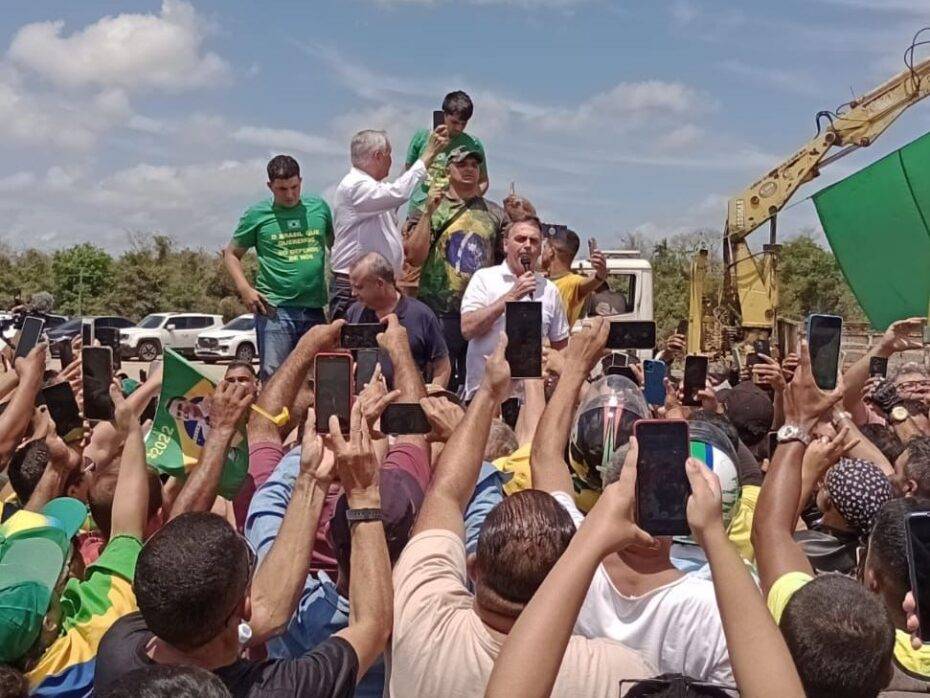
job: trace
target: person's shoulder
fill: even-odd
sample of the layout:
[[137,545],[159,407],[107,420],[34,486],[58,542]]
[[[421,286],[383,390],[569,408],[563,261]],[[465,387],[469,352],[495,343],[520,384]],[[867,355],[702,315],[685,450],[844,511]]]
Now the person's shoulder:
[[588,685],[603,685],[604,682],[611,683],[616,680],[646,678],[657,674],[656,669],[638,652],[615,640],[604,638],[588,638],[578,635],[572,635],[567,646],[559,674],[560,679],[564,678],[573,682],[577,676],[588,677]]
[[269,197],[261,200],[253,204],[246,209],[243,215],[244,218],[253,218],[271,214],[273,209],[273,199]]
[[484,151],[484,145],[480,138],[464,131],[461,135],[467,144],[480,149],[483,154]]
[[454,532],[444,529],[429,529],[412,537],[404,548],[394,568],[395,587],[399,586],[398,582],[413,574],[424,574],[428,576],[450,572],[459,577],[464,589],[466,569],[466,554],[463,539]]
[[301,198],[301,202],[304,207],[308,209],[327,211],[330,209],[329,204],[320,196],[313,193],[302,194]]
[[346,322],[352,324],[360,322],[360,318],[366,307],[359,301],[354,301],[350,306],[346,312]]

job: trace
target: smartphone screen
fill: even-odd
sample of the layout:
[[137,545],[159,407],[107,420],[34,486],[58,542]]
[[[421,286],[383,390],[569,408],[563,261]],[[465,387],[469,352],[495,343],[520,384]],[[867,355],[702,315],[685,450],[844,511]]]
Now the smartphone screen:
[[82,323],[82,343],[83,347],[90,347],[93,342],[94,329],[92,320],[84,320]]
[[905,514],[905,524],[907,532],[907,556],[911,588],[916,604],[920,627],[920,637],[925,642],[930,640],[930,512],[918,511]]
[[322,434],[329,434],[329,420],[332,415],[337,415],[341,432],[345,434],[349,433],[351,402],[352,374],[352,357],[347,354],[318,354],[315,363],[315,407],[317,431]]
[[120,358],[120,350],[119,329],[111,327],[96,327],[95,325],[94,330],[95,337],[99,342],[101,346],[106,346],[112,348],[112,354],[115,367],[119,368],[121,363]]
[[110,347],[84,347],[82,351],[82,368],[84,417],[89,420],[110,420],[114,417],[115,407],[109,394],[109,390],[113,377],[112,351]]
[[415,403],[392,403],[386,407],[380,418],[380,429],[382,433],[394,435],[413,434],[428,434],[432,428],[421,406]]
[[44,328],[44,321],[40,318],[30,316],[25,319],[19,338],[19,339],[13,359],[24,357],[36,346],[40,339]]
[[685,463],[689,453],[689,435],[687,422],[683,420],[642,420],[635,423],[634,430],[638,445],[636,488],[637,522],[647,533],[660,536],[688,535],[690,531],[686,515],[687,500],[692,492],[685,468]]
[[696,393],[706,388],[708,361],[708,357],[693,355],[688,355],[685,360],[683,387],[684,396],[683,405],[688,406],[697,406],[701,403]]
[[346,349],[377,349],[379,346],[377,342],[377,335],[385,330],[385,326],[380,323],[361,323],[357,324],[345,324],[341,330],[341,346]]
[[61,366],[61,370],[65,370],[74,360],[74,355],[72,346],[70,340],[65,339],[58,342],[58,349]]
[[664,405],[666,396],[666,391],[664,383],[664,379],[666,374],[666,363],[656,360],[646,360],[644,363],[644,392],[647,402],[652,405]]
[[435,131],[438,127],[445,125],[445,114],[443,110],[434,110],[432,119],[433,123],[432,129]]
[[537,301],[507,302],[505,313],[505,323],[508,340],[505,356],[510,366],[512,378],[533,378],[542,376],[542,303]]
[[837,385],[838,367],[842,330],[842,318],[836,316],[822,315],[811,315],[808,322],[808,341],[812,372],[817,386],[823,390],[833,390]]
[[677,326],[676,334],[681,335],[688,335],[689,321],[687,320],[680,320]]
[[50,415],[56,426],[56,433],[67,442],[80,439],[83,435],[83,419],[70,384],[64,382],[51,385],[41,390],[42,394]]
[[759,354],[771,357],[771,350],[770,341],[767,339],[760,339],[753,342],[754,351]]
[[887,374],[888,358],[875,356],[870,358],[869,367],[869,377],[878,377],[885,378]]
[[355,393],[359,394],[371,380],[379,359],[379,352],[375,349],[360,349],[356,352],[355,359]]
[[610,323],[610,329],[606,347],[612,349],[654,349],[656,340],[656,327],[653,321],[618,321]]

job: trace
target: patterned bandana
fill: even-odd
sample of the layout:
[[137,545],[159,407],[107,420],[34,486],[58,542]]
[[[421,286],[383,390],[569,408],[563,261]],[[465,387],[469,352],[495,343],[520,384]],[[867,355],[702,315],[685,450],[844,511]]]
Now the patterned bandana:
[[849,525],[856,529],[860,535],[867,536],[870,532],[874,518],[886,502],[893,498],[893,490],[890,482],[881,470],[871,462],[854,458],[841,458],[838,463],[827,472],[824,483],[834,505]]

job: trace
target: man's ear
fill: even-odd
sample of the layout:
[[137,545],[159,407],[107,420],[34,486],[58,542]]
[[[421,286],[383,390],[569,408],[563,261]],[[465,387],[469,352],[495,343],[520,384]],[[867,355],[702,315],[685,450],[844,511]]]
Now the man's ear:
[[466,565],[468,578],[473,582],[477,582],[480,572],[480,571],[476,555],[472,553],[467,556]]
[[868,564],[865,564],[863,572],[863,583],[870,592],[878,594],[881,590],[882,586],[882,580],[881,573]]
[[273,192],[273,186],[271,181],[267,181],[269,182],[266,182],[266,186],[267,186],[269,190]]
[[918,483],[913,479],[905,478],[903,484],[902,490],[905,497],[915,497],[917,493],[918,487]]

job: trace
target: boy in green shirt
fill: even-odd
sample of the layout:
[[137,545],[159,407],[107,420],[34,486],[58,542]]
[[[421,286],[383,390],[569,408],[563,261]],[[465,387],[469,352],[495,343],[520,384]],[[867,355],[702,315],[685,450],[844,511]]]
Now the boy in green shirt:
[[[313,326],[326,322],[323,309],[327,302],[325,271],[327,252],[333,242],[333,217],[329,207],[321,197],[302,194],[299,164],[289,156],[279,154],[268,163],[268,186],[274,196],[249,208],[242,217],[225,252],[226,266],[244,303],[255,315],[261,379],[266,381],[290,353],[301,336]],[[255,288],[250,284],[243,271],[241,257],[251,248],[255,249],[259,265]]]
[[[449,137],[449,142],[445,149],[434,158],[427,171],[427,175],[411,197],[407,216],[422,212],[430,188],[444,189],[448,178],[447,167],[450,152],[459,148],[478,153],[481,159],[479,186],[482,196],[486,193],[489,185],[484,147],[480,140],[466,133],[465,129],[473,113],[474,106],[470,97],[464,91],[454,91],[445,96],[442,107],[445,117],[445,124]],[[429,141],[430,131],[424,128],[418,130],[411,139],[407,152],[405,169],[409,169],[422,155]]]

